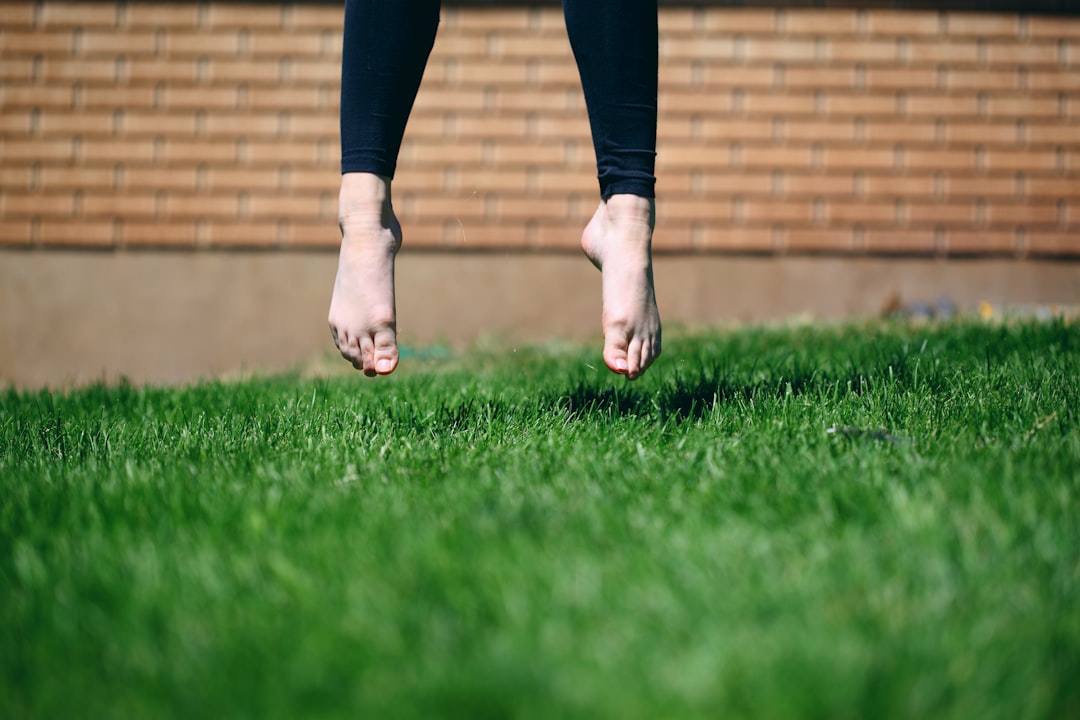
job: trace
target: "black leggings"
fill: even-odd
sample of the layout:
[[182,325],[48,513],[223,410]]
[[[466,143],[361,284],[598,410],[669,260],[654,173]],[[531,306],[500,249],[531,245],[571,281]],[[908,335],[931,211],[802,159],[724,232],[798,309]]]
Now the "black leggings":
[[[657,89],[657,0],[564,0],[563,7],[569,38],[577,62],[586,101],[596,156],[601,196],[604,200],[617,193],[654,198]],[[363,172],[393,177],[404,131],[434,40],[439,20],[440,0],[346,0],[341,105],[342,173]]]

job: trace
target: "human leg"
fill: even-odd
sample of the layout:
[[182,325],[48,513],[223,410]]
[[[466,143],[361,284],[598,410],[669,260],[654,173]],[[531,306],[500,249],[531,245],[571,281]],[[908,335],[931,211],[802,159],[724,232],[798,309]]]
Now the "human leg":
[[339,262],[328,319],[331,332],[341,354],[369,376],[391,373],[398,364],[394,291],[394,260],[402,238],[401,229],[392,208],[391,185],[403,134],[434,40],[439,18],[439,0],[346,0],[341,99],[342,178],[339,200],[339,222],[342,234]]
[[603,301],[604,361],[611,370],[634,380],[649,367],[661,351],[661,325],[655,299],[650,244],[655,220],[655,164],[657,85],[657,0],[563,0],[567,29],[581,78],[597,160],[601,202],[583,235],[582,246],[589,259],[603,272]]

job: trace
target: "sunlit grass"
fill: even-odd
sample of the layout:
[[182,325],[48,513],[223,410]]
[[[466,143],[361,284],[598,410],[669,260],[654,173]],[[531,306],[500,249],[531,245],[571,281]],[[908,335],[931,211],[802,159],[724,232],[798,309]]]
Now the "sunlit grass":
[[0,717],[206,717],[1053,718],[1080,716],[1080,329],[1055,322],[1015,324],[872,324],[687,335],[671,339],[659,364],[631,385],[599,368],[594,348],[537,349],[412,358],[391,379],[274,377],[177,389],[117,387],[0,396]]

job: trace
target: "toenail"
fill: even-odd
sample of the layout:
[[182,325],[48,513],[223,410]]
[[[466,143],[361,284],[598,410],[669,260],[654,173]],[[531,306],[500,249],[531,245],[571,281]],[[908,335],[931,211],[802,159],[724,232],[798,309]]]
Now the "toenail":
[[382,372],[388,372],[391,370],[392,364],[389,359],[382,359],[377,362],[376,367],[377,371]]
[[620,359],[615,362],[617,370],[621,372],[626,372],[628,368],[626,361]]

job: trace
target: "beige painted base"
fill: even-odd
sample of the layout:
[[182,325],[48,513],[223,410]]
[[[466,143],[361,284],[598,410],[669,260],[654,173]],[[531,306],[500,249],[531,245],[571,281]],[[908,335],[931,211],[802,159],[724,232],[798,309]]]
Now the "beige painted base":
[[[0,384],[22,387],[63,386],[126,377],[135,382],[176,383],[240,372],[283,371],[310,361],[332,349],[325,318],[337,257],[328,253],[103,253],[0,250]],[[661,256],[655,261],[658,295],[665,323],[695,326],[768,321],[799,315],[833,318],[876,315],[891,297],[930,303],[944,296],[963,309],[985,300],[997,305],[1080,304],[1080,264],[1029,260],[953,260],[796,257],[773,257]],[[416,346],[444,343],[459,347],[487,338],[508,343],[599,339],[599,275],[583,257],[572,254],[464,254],[403,252],[398,263],[398,308],[402,344]]]

